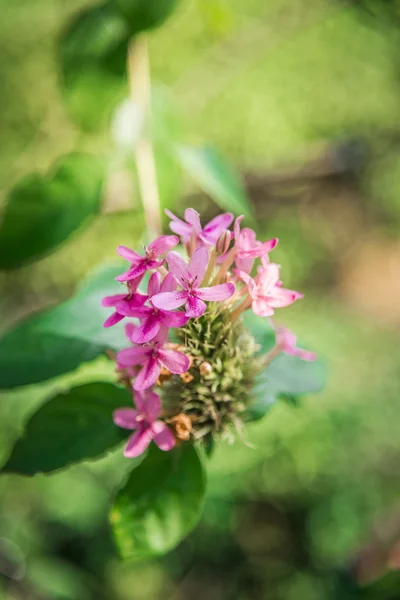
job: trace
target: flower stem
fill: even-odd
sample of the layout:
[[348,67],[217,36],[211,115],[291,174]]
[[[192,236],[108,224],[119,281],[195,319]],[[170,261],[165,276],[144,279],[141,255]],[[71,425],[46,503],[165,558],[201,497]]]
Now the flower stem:
[[233,322],[235,322],[238,318],[246,309],[250,307],[252,303],[252,299],[251,296],[249,296],[245,298],[243,302],[232,311],[231,320]]
[[211,252],[209,261],[207,269],[204,277],[202,283],[202,287],[206,287],[208,284],[211,277],[213,273],[216,261],[216,253],[214,248]]
[[214,278],[211,285],[215,285],[222,281],[226,274],[229,268],[232,264],[234,260],[236,252],[236,247],[232,247],[228,252],[225,259],[222,264],[219,270]]
[[151,104],[151,82],[147,40],[144,34],[131,41],[128,48],[127,67],[131,100],[138,108],[143,118],[144,126],[141,136],[137,141],[134,149],[141,201],[143,206],[146,225],[149,237],[158,237],[161,233],[160,203],[154,154],[149,129],[149,120]]

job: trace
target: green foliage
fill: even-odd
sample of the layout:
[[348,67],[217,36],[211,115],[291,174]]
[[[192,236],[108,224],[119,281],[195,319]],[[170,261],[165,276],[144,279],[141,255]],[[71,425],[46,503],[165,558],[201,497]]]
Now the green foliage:
[[131,34],[135,35],[143,31],[153,29],[163,24],[176,7],[178,0],[114,0],[115,5],[119,8],[121,12],[127,20],[131,29]]
[[111,311],[101,306],[101,298],[106,295],[115,293],[119,289],[113,279],[122,269],[115,266],[108,266],[95,274],[89,279],[75,297],[55,308],[35,314],[22,322],[5,334],[0,341],[0,388],[10,388],[42,381],[73,370],[81,364],[92,360],[108,349],[121,349],[126,343],[122,328],[116,327],[108,329],[102,328],[102,323]]
[[87,220],[99,212],[104,171],[101,161],[91,156],[80,154],[71,154],[61,160],[55,172],[47,177],[32,175],[22,180],[11,190],[0,230],[0,269],[12,269],[38,259],[51,251],[64,241]]
[[65,393],[58,394],[47,402],[36,412],[28,423],[24,435],[16,444],[9,459],[2,469],[2,473],[16,473],[29,476],[42,472],[47,473],[67,466],[71,463],[99,457],[111,450],[124,438],[123,431],[114,425],[111,412],[120,406],[132,406],[132,398],[127,390],[108,383],[92,383],[73,388]]
[[[320,360],[310,362],[281,352],[267,367],[264,371],[257,376],[253,390],[254,400],[250,405],[246,415],[248,420],[257,420],[263,417],[272,405],[280,398],[287,398],[296,405],[299,396],[318,392],[322,390],[325,384],[325,368]],[[246,326],[250,328],[257,342],[260,346],[260,353],[265,354],[272,349],[275,343],[275,332],[265,319],[258,317],[249,311],[244,317]]]
[[204,191],[223,209],[239,214],[243,214],[251,218],[251,209],[249,201],[235,172],[225,161],[218,151],[210,147],[203,147],[197,148],[193,147],[179,146],[177,149],[177,156],[182,166],[200,187]]
[[72,115],[84,129],[94,130],[107,121],[117,103],[126,93],[125,77],[127,49],[131,33],[128,25],[112,1],[110,1],[81,12],[70,24],[63,34],[60,41],[60,60],[63,79],[65,97]]
[[201,512],[205,490],[205,476],[202,464],[195,448],[187,443],[169,452],[163,452],[153,445],[144,461],[131,475],[126,484],[118,493],[110,513],[110,519],[116,544],[122,559],[148,559],[165,553],[172,549],[191,531],[198,521]]

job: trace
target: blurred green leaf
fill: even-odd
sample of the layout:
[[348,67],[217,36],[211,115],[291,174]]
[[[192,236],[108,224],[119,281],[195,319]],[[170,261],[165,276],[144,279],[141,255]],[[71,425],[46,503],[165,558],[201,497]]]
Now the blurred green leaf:
[[163,24],[172,13],[179,0],[114,0],[115,5],[119,8],[121,12],[127,20],[131,29],[131,35],[135,35],[141,32],[155,28]]
[[97,6],[91,7],[78,14],[62,34],[60,42],[60,58],[65,97],[72,115],[84,129],[97,130],[100,124],[105,124],[110,117],[117,103],[127,95],[126,73],[126,58],[128,45],[131,34],[129,27],[112,0]]
[[[324,388],[326,376],[324,367],[321,361],[304,361],[297,357],[282,353],[275,358],[264,371],[257,376],[253,389],[254,395],[254,401],[246,412],[246,419],[251,420],[259,420],[280,397],[284,397],[294,404],[299,396],[319,392]],[[275,343],[275,332],[265,319],[258,317],[249,310],[244,316],[245,326],[250,329],[260,347],[260,353],[265,354],[272,349]]]
[[285,354],[280,354],[268,367],[265,371],[265,380],[268,389],[278,394],[293,397],[306,394],[315,393],[321,391],[325,384],[325,371],[321,361],[306,361],[302,360],[298,357]]
[[0,269],[12,269],[33,261],[52,251],[69,237],[80,225],[99,211],[104,171],[102,164],[97,158],[81,154],[71,154],[62,159],[55,172],[48,177],[33,174],[19,182],[10,192],[3,220],[0,227]]
[[132,406],[132,398],[127,390],[105,382],[87,384],[73,388],[67,392],[56,395],[37,411],[28,423],[24,435],[16,444],[9,459],[2,469],[2,473],[16,473],[30,476],[41,472],[45,473],[65,467],[71,463],[99,457],[111,450],[127,436],[123,431],[114,425],[112,418],[112,412],[120,406]]
[[234,171],[225,161],[218,151],[211,147],[196,147],[177,146],[177,157],[184,170],[186,170],[204,192],[208,194],[222,209],[234,212],[238,215],[243,214],[251,218],[252,214],[251,207],[249,201],[237,175]]
[[111,310],[101,306],[101,297],[119,292],[119,284],[113,279],[124,269],[115,265],[108,265],[96,273],[88,280],[75,297],[56,307],[30,316],[0,338],[0,388],[10,388],[39,382],[73,370],[83,363],[94,359],[108,349],[117,350],[127,345],[122,324],[108,329],[101,327]]
[[200,516],[205,492],[205,476],[202,464],[195,448],[187,443],[169,452],[163,452],[153,445],[144,461],[132,474],[124,488],[118,493],[110,513],[110,517],[115,541],[122,559],[146,559],[163,554],[174,548],[195,526]]

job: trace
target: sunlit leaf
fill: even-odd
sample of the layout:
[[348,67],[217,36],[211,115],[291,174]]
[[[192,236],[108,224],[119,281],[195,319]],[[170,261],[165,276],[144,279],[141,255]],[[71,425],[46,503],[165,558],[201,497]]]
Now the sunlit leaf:
[[6,464],[2,469],[2,473],[16,473],[26,475],[33,475],[40,472],[46,473],[67,466],[71,463],[99,457],[112,449],[127,437],[127,432],[115,426],[112,419],[113,410],[121,406],[132,406],[132,395],[124,388],[120,388],[110,383],[100,382],[88,384],[73,388],[67,392],[58,394],[43,405],[32,417],[28,423],[24,435],[16,444]]
[[135,35],[143,31],[153,29],[163,24],[172,13],[178,3],[178,0],[114,0],[115,5],[119,8],[129,24],[131,34]]
[[65,95],[71,114],[83,128],[91,130],[98,129],[100,124],[105,124],[110,117],[114,108],[127,94],[126,76],[125,78],[127,49],[131,34],[129,25],[111,0],[98,6],[90,7],[77,15],[62,34],[60,42],[60,59]]
[[54,172],[47,177],[32,175],[19,182],[10,192],[3,219],[0,226],[0,269],[12,269],[33,261],[54,250],[87,220],[99,212],[104,171],[104,167],[98,159],[87,155],[71,154],[62,159]]
[[39,382],[76,369],[82,363],[93,360],[108,349],[117,350],[127,345],[123,330],[123,325],[119,324],[112,328],[104,329],[102,324],[111,311],[101,306],[101,298],[106,295],[112,295],[124,289],[114,280],[115,276],[122,272],[123,267],[114,266],[105,267],[90,278],[74,298],[52,309],[40,312],[29,317],[5,334],[0,340],[0,388],[9,388]]
[[162,452],[156,446],[152,446],[147,456],[140,466],[132,473],[124,488],[119,492],[111,509],[110,518],[115,541],[121,557],[125,559],[146,559],[161,555],[174,548],[193,528],[200,517],[205,490],[205,476],[201,462],[195,448],[187,443],[169,452]]
[[251,207],[247,196],[240,182],[239,178],[232,168],[228,165],[220,154],[214,148],[208,147],[195,147],[179,146],[177,149],[177,157],[184,170],[191,176],[201,189],[209,195],[222,209],[233,212],[237,215],[242,214],[251,217]]

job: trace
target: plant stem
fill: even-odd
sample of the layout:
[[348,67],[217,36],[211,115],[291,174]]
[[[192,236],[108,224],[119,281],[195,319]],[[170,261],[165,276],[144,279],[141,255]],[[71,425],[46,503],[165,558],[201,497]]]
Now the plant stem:
[[140,191],[140,195],[144,211],[146,225],[149,237],[158,237],[161,233],[161,226],[160,203],[155,161],[153,148],[150,136],[149,124],[151,105],[151,85],[149,60],[147,40],[145,35],[140,35],[130,42],[128,49],[127,67],[131,101],[137,106],[142,117],[144,126],[140,137],[135,144],[134,150]]

